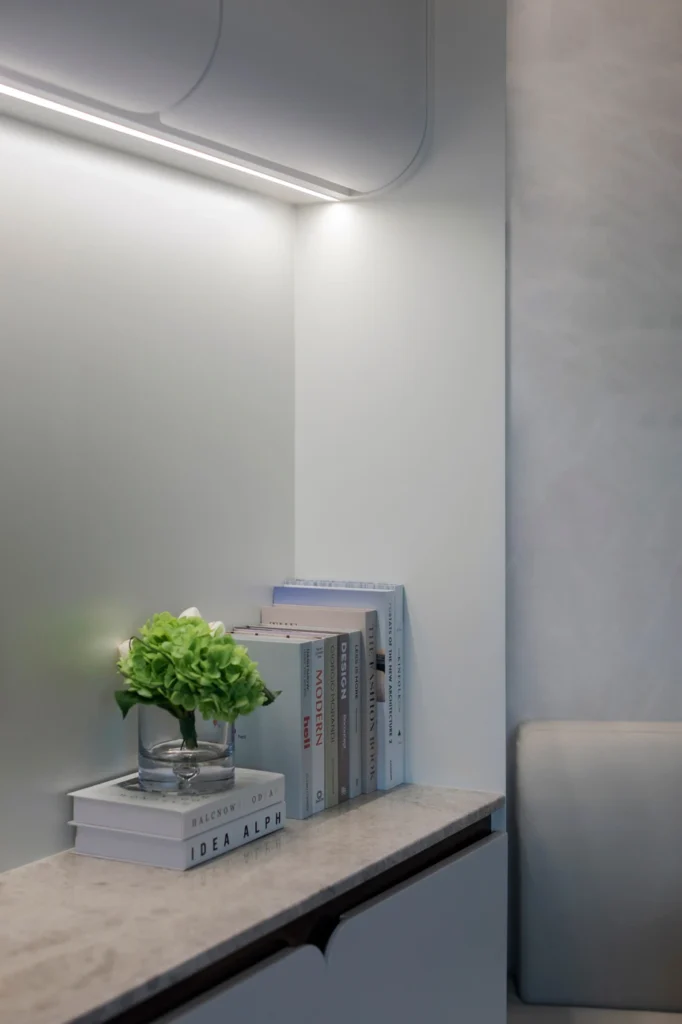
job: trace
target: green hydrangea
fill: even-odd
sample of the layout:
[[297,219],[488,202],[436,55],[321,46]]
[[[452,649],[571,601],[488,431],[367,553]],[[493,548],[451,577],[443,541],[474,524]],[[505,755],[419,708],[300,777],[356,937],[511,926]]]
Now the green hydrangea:
[[132,639],[128,651],[118,661],[117,668],[127,683],[126,689],[116,691],[116,699],[124,717],[136,703],[157,705],[179,719],[183,737],[188,748],[196,748],[195,712],[199,712],[205,720],[212,719],[234,723],[239,716],[249,714],[257,707],[269,704],[278,696],[269,690],[259,674],[257,664],[249,658],[247,650],[236,642],[230,634],[219,635],[204,619],[196,617],[175,617],[166,612],[154,616],[140,630],[140,636]]

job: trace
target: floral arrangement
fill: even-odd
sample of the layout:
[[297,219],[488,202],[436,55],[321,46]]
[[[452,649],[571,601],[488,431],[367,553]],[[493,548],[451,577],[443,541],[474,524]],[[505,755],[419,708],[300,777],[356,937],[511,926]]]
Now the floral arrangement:
[[250,714],[255,708],[272,703],[279,694],[269,690],[259,674],[257,664],[250,659],[245,648],[237,644],[221,622],[206,622],[196,608],[189,608],[177,618],[167,612],[156,614],[139,630],[139,634],[119,646],[118,672],[126,679],[126,688],[116,691],[115,698],[124,718],[135,704],[157,705],[178,719],[183,740],[187,750],[197,749],[195,714],[199,712],[204,718],[234,723],[238,716]]

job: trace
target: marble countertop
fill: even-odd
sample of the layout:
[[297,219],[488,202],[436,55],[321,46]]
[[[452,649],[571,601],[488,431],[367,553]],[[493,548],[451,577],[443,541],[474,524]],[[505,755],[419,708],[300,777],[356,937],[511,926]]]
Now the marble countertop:
[[385,794],[363,797],[303,822],[288,821],[284,830],[185,873],[82,857],[69,851],[0,875],[0,1017],[15,1024],[99,1024],[243,947],[485,817],[504,804],[503,798],[494,794],[407,785]]

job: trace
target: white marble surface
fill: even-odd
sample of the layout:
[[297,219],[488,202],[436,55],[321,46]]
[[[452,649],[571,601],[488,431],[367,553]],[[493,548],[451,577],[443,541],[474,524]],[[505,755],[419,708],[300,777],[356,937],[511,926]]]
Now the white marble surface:
[[305,822],[288,822],[284,831],[186,873],[79,857],[69,851],[0,875],[0,1018],[14,1024],[98,1024],[393,866],[488,815],[503,805],[503,797],[479,792],[404,786],[385,795],[364,797]]

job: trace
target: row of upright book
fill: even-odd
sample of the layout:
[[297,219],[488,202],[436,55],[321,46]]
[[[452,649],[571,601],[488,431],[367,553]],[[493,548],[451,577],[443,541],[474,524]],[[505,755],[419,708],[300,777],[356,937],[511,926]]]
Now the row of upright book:
[[260,624],[233,629],[235,640],[244,645],[270,687],[282,691],[275,704],[238,720],[235,754],[238,766],[282,773],[286,778],[288,816],[301,819],[365,793],[390,789],[404,782],[404,727],[403,586],[317,580],[290,580],[273,589],[273,604],[261,609]]

